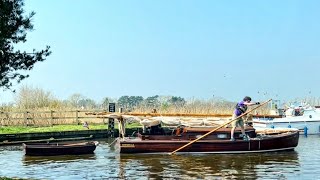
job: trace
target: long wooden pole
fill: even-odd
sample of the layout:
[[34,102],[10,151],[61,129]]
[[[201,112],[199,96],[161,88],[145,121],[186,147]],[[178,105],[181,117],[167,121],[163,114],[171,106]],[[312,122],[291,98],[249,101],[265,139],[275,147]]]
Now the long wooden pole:
[[264,105],[272,100],[273,99],[270,99],[265,102],[257,106],[243,114],[239,116],[234,119],[230,120],[230,121],[223,124],[214,129],[200,137],[192,141],[181,147],[170,153],[169,153],[170,155],[174,154],[178,151],[182,149],[199,140],[207,136],[213,132],[225,126],[242,117],[255,110]]

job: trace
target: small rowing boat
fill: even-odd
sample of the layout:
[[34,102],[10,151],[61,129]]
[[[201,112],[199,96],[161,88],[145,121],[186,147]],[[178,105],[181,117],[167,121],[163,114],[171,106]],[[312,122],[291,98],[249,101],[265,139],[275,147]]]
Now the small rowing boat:
[[99,144],[98,141],[92,141],[90,142],[69,142],[49,143],[33,143],[27,144],[23,143],[24,151],[25,151],[25,155],[36,156],[43,156],[64,155],[71,155],[88,154],[92,154],[96,148],[97,145]]

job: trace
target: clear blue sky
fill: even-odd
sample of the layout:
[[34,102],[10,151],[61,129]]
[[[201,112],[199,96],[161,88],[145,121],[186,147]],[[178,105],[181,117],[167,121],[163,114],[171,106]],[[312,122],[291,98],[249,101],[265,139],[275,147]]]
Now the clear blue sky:
[[[222,97],[228,100],[237,101],[248,95],[255,99],[261,100],[269,98],[289,100],[293,98],[311,96],[320,97],[320,89],[318,73],[320,69],[320,10],[320,1],[297,1],[293,0],[281,1],[264,1],[184,0],[161,0],[157,1],[143,0],[112,1],[104,0],[95,0],[91,1],[83,0],[72,1],[60,0],[49,1],[35,0],[25,0],[25,8],[28,13],[32,10],[36,12],[33,22],[36,30],[28,33],[28,40],[24,49],[41,49],[50,44],[53,53],[46,61],[38,63],[30,73],[30,78],[13,87],[18,90],[24,84],[35,86],[51,92],[59,99],[66,99],[74,93],[79,93],[89,98],[99,101],[106,97],[118,98],[123,95],[140,95],[144,97],[156,95],[171,95],[183,97],[187,99],[192,97],[204,99],[215,97]],[[5,91],[0,97],[3,101],[12,99],[11,93]]]

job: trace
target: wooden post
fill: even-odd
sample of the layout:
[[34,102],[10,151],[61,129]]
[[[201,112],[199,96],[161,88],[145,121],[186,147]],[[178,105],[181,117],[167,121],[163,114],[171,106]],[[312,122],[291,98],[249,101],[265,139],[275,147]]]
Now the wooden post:
[[126,125],[125,121],[122,117],[121,120],[123,130],[122,128],[123,139],[126,135],[126,129],[125,125]]
[[28,113],[30,112],[26,111],[24,114],[25,127],[26,126],[28,126]]
[[[2,116],[4,112],[1,111],[0,113],[1,115]],[[0,126],[2,126],[2,120],[0,122]],[[4,118],[1,117],[1,119],[4,119]]]
[[120,116],[119,121],[119,138],[121,134],[121,138],[125,138],[125,121],[122,116],[121,113],[123,112],[123,108],[119,108],[119,112]]
[[117,120],[119,120],[119,125],[118,123],[119,129],[119,138],[123,138],[121,139],[125,138],[125,133],[126,135],[125,130],[125,120],[121,117]]
[[76,119],[77,125],[80,125],[78,112],[80,111],[78,110],[76,110]]
[[[107,119],[103,116],[102,119],[102,124],[105,125],[106,124],[105,120]],[[101,111],[104,113],[107,111],[105,110]]]
[[6,112],[6,116],[8,124],[9,124],[9,123],[11,120],[9,114],[9,112]]
[[50,113],[50,117],[51,117],[50,121],[50,125],[53,126],[53,118],[54,120],[53,113],[55,111],[51,110]]

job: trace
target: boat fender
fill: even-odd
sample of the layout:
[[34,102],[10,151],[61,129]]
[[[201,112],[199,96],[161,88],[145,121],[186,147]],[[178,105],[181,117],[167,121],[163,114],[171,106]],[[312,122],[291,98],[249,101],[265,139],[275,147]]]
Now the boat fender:
[[308,127],[306,125],[304,128],[304,135],[307,136],[308,132]]
[[181,136],[185,131],[183,127],[178,127],[176,130],[176,136]]
[[177,128],[176,131],[176,136],[179,136],[180,134],[180,128]]

